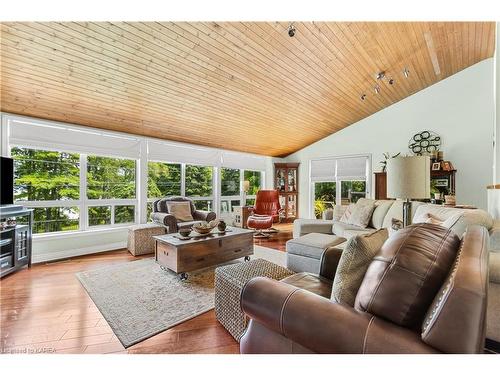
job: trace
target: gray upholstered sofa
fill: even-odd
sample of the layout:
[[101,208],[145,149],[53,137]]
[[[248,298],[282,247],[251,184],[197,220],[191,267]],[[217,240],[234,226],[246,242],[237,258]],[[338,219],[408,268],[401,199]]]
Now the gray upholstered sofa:
[[[192,200],[188,198],[179,196],[170,197],[159,199],[153,202],[153,211],[151,214],[151,220],[155,223],[165,226],[167,233],[176,233],[181,227],[190,227],[199,222],[206,221],[210,221],[216,219],[216,214],[213,212],[197,210]],[[182,222],[177,220],[174,215],[170,214],[168,210],[167,202],[190,202],[191,214],[194,220],[192,221],[184,221]]]
[[[402,201],[377,201],[369,226],[365,228],[356,227],[352,225],[339,222],[338,216],[334,218],[331,211],[324,220],[306,219],[299,219],[294,222],[293,234],[294,238],[287,242],[287,267],[297,272],[310,272],[319,274],[329,254],[340,251],[347,240],[354,235],[373,232],[381,228],[391,228],[392,218],[402,220]],[[412,219],[414,223],[424,222],[428,219],[429,214],[443,222],[448,221],[449,227],[458,235],[462,237],[468,226],[476,224],[483,226],[489,231],[489,280],[487,326],[487,338],[500,344],[500,220],[494,220],[486,211],[478,209],[466,209],[454,208],[416,202],[412,202]]]

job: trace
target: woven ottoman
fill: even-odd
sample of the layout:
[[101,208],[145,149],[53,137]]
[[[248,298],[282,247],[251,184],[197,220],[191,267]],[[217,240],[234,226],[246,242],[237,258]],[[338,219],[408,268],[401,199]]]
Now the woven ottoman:
[[147,254],[154,253],[155,247],[155,241],[153,238],[153,236],[165,234],[165,229],[163,226],[152,223],[143,224],[135,225],[129,227],[128,236],[127,246],[128,250],[131,254],[135,256]]
[[261,276],[279,280],[294,274],[292,271],[263,259],[256,259],[247,262],[218,267],[215,271],[215,313],[218,320],[238,342],[245,331],[248,322],[245,314],[241,311],[240,304],[240,294],[246,282],[255,277]]

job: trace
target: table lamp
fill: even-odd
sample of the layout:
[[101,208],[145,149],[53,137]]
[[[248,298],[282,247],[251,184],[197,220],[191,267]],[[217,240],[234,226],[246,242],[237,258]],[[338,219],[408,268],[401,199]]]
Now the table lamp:
[[402,156],[387,160],[387,198],[394,198],[404,200],[403,205],[403,225],[406,226],[411,223],[411,199],[428,199],[430,196],[430,160],[429,156]]

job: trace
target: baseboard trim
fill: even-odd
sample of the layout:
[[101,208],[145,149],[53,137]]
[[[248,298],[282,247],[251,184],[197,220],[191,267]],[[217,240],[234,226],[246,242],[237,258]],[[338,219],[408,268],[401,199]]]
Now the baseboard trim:
[[70,258],[78,256],[91,254],[98,253],[115,250],[122,249],[127,247],[127,241],[122,241],[103,245],[98,245],[82,248],[75,249],[50,252],[38,254],[33,254],[32,263],[41,263],[64,259]]

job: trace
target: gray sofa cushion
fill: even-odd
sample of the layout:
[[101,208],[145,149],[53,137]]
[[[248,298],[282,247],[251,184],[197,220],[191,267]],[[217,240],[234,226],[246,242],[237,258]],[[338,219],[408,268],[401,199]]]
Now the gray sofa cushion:
[[337,236],[320,233],[311,233],[298,238],[290,240],[286,244],[286,251],[291,254],[318,259],[320,259],[325,249],[339,244],[345,242],[345,239]]
[[298,238],[306,234],[311,233],[321,233],[332,234],[332,220],[304,219],[296,219],[293,224],[293,238]]
[[332,231],[335,235],[346,238],[346,234],[351,234],[351,237],[355,231],[357,235],[358,234],[364,234],[371,233],[375,231],[375,229],[371,228],[362,228],[358,226],[337,221],[333,223]]
[[373,212],[371,220],[369,226],[378,229],[382,228],[383,226],[384,219],[394,202],[393,200],[378,200],[375,204],[375,208]]
[[375,208],[375,200],[364,198],[360,198],[356,203],[353,210],[351,215],[348,220],[348,223],[351,224],[356,225],[363,228],[367,227],[371,220],[372,214]]

